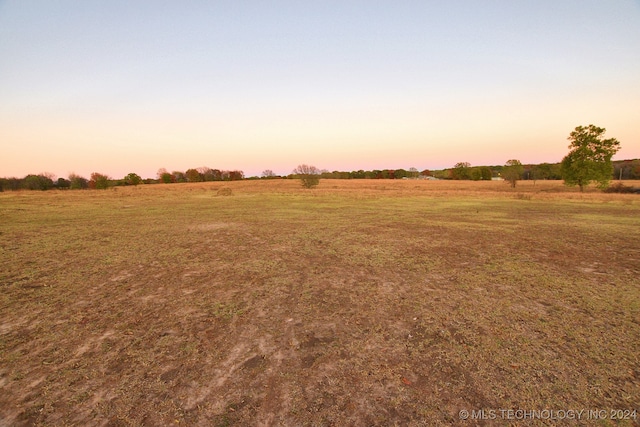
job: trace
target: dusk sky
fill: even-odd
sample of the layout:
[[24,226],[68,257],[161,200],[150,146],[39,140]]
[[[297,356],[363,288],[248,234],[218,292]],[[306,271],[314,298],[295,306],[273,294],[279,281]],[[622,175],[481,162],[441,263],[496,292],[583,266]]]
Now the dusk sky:
[[97,171],[118,179],[133,171],[144,178],[155,177],[159,168],[182,171],[200,166],[243,170],[247,176],[260,175],[266,168],[285,175],[302,162],[330,170],[403,168],[442,169],[463,161],[476,165],[498,165],[515,158],[525,163],[559,162],[568,151],[567,135],[578,125],[596,124],[621,142],[622,149],[613,159],[640,158],[640,0],[495,0],[293,1],[0,0],[0,178],[46,172],[65,178],[72,171],[86,177]]

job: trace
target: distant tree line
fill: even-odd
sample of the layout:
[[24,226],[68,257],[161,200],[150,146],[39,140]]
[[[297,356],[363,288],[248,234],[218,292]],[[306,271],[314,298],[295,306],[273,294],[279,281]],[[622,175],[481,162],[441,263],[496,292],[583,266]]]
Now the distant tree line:
[[[505,178],[505,173],[508,169],[511,178],[515,172],[518,180],[562,180],[562,175],[559,163],[553,164],[547,163],[522,165],[518,160],[509,160],[506,165],[483,166],[472,166],[467,162],[461,162],[456,164],[453,168],[435,171],[433,172],[433,176],[439,179],[466,180],[488,180]],[[515,164],[509,164],[510,161]]]
[[244,172],[237,170],[221,170],[202,167],[195,169],[189,169],[185,172],[177,171],[169,172],[163,168],[158,171],[156,179],[143,179],[135,173],[130,173],[121,179],[114,179],[105,174],[95,172],[91,174],[89,179],[74,173],[69,174],[68,178],[60,178],[56,180],[54,175],[50,173],[30,174],[22,178],[0,178],[0,191],[35,190],[45,190],[58,189],[62,190],[91,189],[105,189],[120,186],[134,186],[142,184],[170,183],[243,180]]
[[[30,174],[22,178],[0,178],[0,191],[67,189],[105,189],[110,187],[146,184],[223,181],[231,181],[247,179],[295,179],[299,176],[293,173],[282,177],[269,170],[265,170],[260,177],[246,178],[241,170],[223,170],[200,167],[183,171],[169,171],[164,168],[158,170],[156,178],[143,179],[133,172],[120,179],[114,179],[102,173],[92,173],[88,179],[72,172],[67,178],[57,178],[51,173]],[[551,163],[515,165],[516,169],[509,172],[510,179],[504,175],[510,165],[472,166],[467,162],[459,162],[452,168],[440,170],[396,169],[341,171],[318,170],[317,177],[321,179],[431,179],[454,180],[481,180],[504,179],[511,181],[516,173],[516,180],[562,180],[563,176],[560,163]],[[613,161],[613,172],[610,178],[614,180],[640,180],[640,159]]]
[[[156,178],[143,179],[135,173],[131,173],[120,179],[114,179],[102,173],[92,173],[88,179],[72,172],[67,178],[57,178],[51,173],[30,174],[22,178],[0,178],[0,191],[67,189],[105,189],[110,187],[146,184],[223,181],[232,181],[246,179],[295,179],[299,176],[294,173],[283,176],[276,175],[272,170],[264,170],[261,177],[246,178],[241,170],[223,170],[200,167],[183,171],[169,171],[164,168],[158,170]],[[467,162],[461,162],[448,169],[439,170],[397,169],[338,171],[318,170],[317,177],[321,179],[431,179],[454,180],[479,180],[507,179],[505,172],[510,165],[472,166]],[[517,175],[516,180],[562,180],[563,176],[560,163],[534,164],[516,165],[510,176]],[[640,159],[612,161],[613,169],[611,180],[640,180]]]
[[226,170],[212,169],[208,167],[200,167],[186,170],[185,172],[178,171],[168,172],[168,170],[164,168],[159,169],[157,173],[157,182],[164,183],[203,182],[216,181],[232,181],[244,179],[244,173],[239,170]]
[[[495,178],[504,178],[503,172],[507,165],[501,166],[480,166],[474,167],[469,165],[469,163],[457,163],[454,168],[434,171],[432,173],[433,176],[439,179],[470,180],[487,180]],[[525,180],[560,180],[564,179],[561,163],[544,163],[540,164],[528,164],[522,165],[522,169],[518,179]],[[614,180],[640,180],[640,159],[612,161],[613,168],[613,172],[609,177]]]
[[[427,169],[420,171],[415,168],[405,169],[394,169],[346,171],[333,171],[321,170],[318,176],[323,179],[429,179],[452,180],[489,180],[501,178],[504,170],[510,165],[488,166],[472,166],[467,162],[459,162],[452,168],[440,170],[431,170]],[[561,180],[560,164],[552,164],[544,163],[539,165],[519,165],[523,167],[517,178],[525,180],[542,179]],[[267,175],[263,172],[262,179],[285,178],[296,178],[296,173],[285,176]]]
[[622,180],[640,180],[640,159],[631,160],[615,161],[613,163],[614,172],[613,175],[613,179]]
[[319,177],[323,179],[399,179],[418,178],[421,176],[430,176],[431,174],[429,170],[425,170],[420,172],[415,168],[411,168],[407,170],[401,168],[397,169],[369,170],[370,171],[360,170],[348,172],[346,171],[333,171],[323,170],[319,171]]
[[318,178],[325,179],[396,179],[415,178],[431,176],[431,173],[428,169],[421,172],[414,168],[408,170],[402,169],[395,169],[373,170],[367,171],[363,170],[351,171],[335,171],[321,170],[309,165],[299,165],[291,174],[282,176],[275,174],[272,170],[268,169],[262,172],[261,177],[251,177],[246,179],[298,179],[300,174],[299,167],[304,166],[315,168],[315,174]]

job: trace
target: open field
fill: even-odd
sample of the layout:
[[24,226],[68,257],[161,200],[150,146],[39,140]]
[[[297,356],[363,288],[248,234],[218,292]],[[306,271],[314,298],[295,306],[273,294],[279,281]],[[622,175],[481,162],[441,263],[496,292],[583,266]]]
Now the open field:
[[[303,190],[297,181],[276,180],[125,187],[110,190],[0,193],[0,425],[209,425],[365,426],[378,425],[504,425],[518,422],[499,418],[492,421],[460,420],[459,410],[542,409],[607,410],[640,410],[640,195],[580,193],[557,182],[520,183],[514,191],[502,182],[324,181],[315,190]],[[600,420],[599,425],[637,425],[637,421]]]

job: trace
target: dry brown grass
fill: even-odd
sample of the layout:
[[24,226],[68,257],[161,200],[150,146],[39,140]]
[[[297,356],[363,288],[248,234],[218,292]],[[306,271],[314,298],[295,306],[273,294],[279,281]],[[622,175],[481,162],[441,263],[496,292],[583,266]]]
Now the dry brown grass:
[[514,191],[502,182],[322,181],[318,189],[304,190],[297,181],[270,181],[143,186],[102,191],[0,193],[0,425],[477,425],[481,420],[459,420],[459,410],[500,409],[640,409],[640,288],[640,199],[638,195],[579,193],[554,182],[520,182]]

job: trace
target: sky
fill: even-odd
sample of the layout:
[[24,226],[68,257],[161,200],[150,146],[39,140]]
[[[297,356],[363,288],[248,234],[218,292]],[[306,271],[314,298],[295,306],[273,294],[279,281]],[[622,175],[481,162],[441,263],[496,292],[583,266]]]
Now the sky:
[[559,162],[568,151],[568,134],[578,125],[596,124],[621,142],[621,149],[614,159],[640,158],[640,0],[353,0],[291,1],[37,0],[0,0],[0,177],[47,172],[63,178],[73,172],[86,177],[96,171],[118,179],[133,171],[144,178],[155,177],[160,167],[174,172],[202,166],[227,170],[242,169],[246,176],[260,175],[266,168],[283,175],[304,162],[326,170],[443,169],[462,161],[477,165],[498,165],[515,158],[524,163]]

